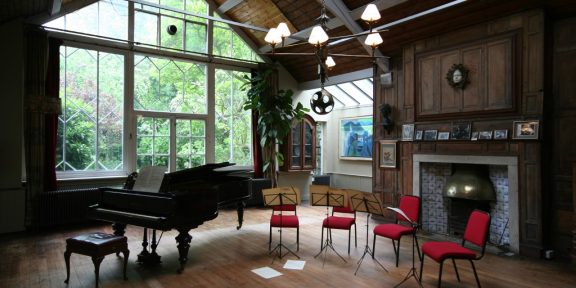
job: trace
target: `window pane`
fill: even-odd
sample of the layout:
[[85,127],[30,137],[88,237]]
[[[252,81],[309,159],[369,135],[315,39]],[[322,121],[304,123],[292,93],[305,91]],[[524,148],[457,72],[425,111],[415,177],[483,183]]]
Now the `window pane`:
[[205,122],[202,120],[198,120],[176,119],[176,133],[177,137],[176,144],[176,170],[194,167],[205,164]]
[[[183,32],[184,34],[183,20],[165,16],[161,16],[161,45],[162,47],[178,49],[183,51]],[[173,36],[169,34],[167,28],[173,24],[177,29]]]
[[147,111],[170,112],[201,114],[207,114],[206,80],[206,65],[197,63],[178,61],[145,56],[135,56],[135,63],[134,108],[137,110]]
[[134,37],[135,41],[146,44],[154,45],[158,45],[158,16],[151,14],[135,11]]
[[186,22],[186,45],[185,50],[187,51],[205,53],[207,52],[207,47],[206,38],[207,33],[206,31],[207,27],[205,24],[201,24],[194,22]]
[[128,26],[128,9],[126,1],[118,0],[109,0],[98,2],[44,24],[44,26],[97,35],[119,39],[127,40]]
[[63,104],[63,112],[59,116],[57,158],[56,171],[114,171],[123,169],[123,135],[124,61],[123,56],[91,50],[62,46],[60,50],[61,68],[60,96]]
[[137,122],[137,169],[151,165],[168,167],[170,151],[170,120],[166,118],[138,117]]
[[242,84],[242,77],[248,73],[226,70],[216,70],[216,93],[215,101],[216,125],[215,135],[216,141],[215,145],[216,157],[217,162],[229,161],[241,165],[252,165],[252,159],[251,116],[250,111],[246,111],[242,108],[246,98],[246,92],[239,89]]

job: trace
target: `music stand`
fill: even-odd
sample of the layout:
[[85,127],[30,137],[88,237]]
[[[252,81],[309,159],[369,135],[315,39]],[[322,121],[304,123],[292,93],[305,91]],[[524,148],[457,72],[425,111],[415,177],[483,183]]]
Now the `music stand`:
[[[262,189],[263,201],[265,206],[269,206],[298,205],[300,197],[299,196],[299,190],[292,187],[276,187],[278,188]],[[279,242],[275,248],[270,251],[269,254],[272,254],[277,251],[276,256],[272,259],[274,261],[277,255],[280,260],[286,255],[290,253],[300,259],[298,255],[282,243],[282,215],[283,211],[281,209],[280,212]],[[282,248],[284,248],[288,251],[284,254],[282,254]]]
[[[409,278],[414,277],[420,287],[423,287],[418,276],[416,272],[415,261],[415,247],[416,231],[419,225],[418,222],[415,222],[406,215],[401,209],[393,207],[387,207],[385,208],[393,211],[399,214],[404,217],[406,221],[410,223],[410,224],[413,228],[412,237],[413,235],[412,244],[412,266],[408,273],[406,275],[404,279],[396,285],[394,287],[398,287],[409,279]],[[399,246],[398,249],[400,248]]]
[[[380,215],[382,216],[384,214],[382,206],[380,201],[373,192],[371,193],[359,191],[350,191],[351,210],[352,209],[358,212],[367,212],[366,227],[366,242],[364,252],[362,256],[357,263],[358,265],[354,275],[356,275],[364,259],[367,254],[373,257],[373,253],[374,253],[368,244],[369,226],[369,218],[370,214]],[[377,263],[387,272],[389,271],[376,259],[372,259]]]
[[327,232],[327,236],[325,242],[321,244],[321,250],[313,257],[315,258],[324,252],[323,266],[324,266],[328,249],[330,249],[346,263],[347,262],[335,249],[332,244],[332,240],[331,233],[329,230],[329,206],[334,207],[341,207],[345,206],[346,202],[347,194],[345,190],[341,189],[333,189],[328,186],[320,185],[311,185],[310,188],[311,197],[313,206],[325,206],[326,210]]

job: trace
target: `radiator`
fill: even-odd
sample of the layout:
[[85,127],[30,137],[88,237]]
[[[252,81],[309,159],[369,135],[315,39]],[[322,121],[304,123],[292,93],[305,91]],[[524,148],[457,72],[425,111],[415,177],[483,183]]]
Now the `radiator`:
[[89,206],[100,202],[100,194],[98,188],[79,188],[75,189],[70,189],[50,191],[40,194],[40,216],[39,223],[40,227],[47,227],[68,224],[80,223],[87,220],[87,212]]

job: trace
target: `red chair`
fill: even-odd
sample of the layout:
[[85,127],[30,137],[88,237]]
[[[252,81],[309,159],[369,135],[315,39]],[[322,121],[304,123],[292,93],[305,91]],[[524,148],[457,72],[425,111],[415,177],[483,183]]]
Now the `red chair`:
[[[473,260],[478,260],[483,257],[488,237],[491,218],[489,213],[475,209],[471,214],[467,224],[461,244],[450,242],[428,242],[422,245],[422,253],[420,271],[420,283],[423,275],[424,255],[428,255],[432,259],[440,264],[438,283],[439,288],[441,284],[442,271],[444,259],[452,259],[458,281],[460,283],[460,278],[458,272],[455,259],[461,259],[468,260],[471,264],[478,287],[481,287]],[[481,251],[479,255],[474,251],[464,247],[467,241],[481,248]]]
[[[275,227],[282,229],[283,228],[296,228],[297,234],[296,238],[297,242],[297,252],[299,249],[299,221],[296,210],[296,205],[292,204],[288,205],[282,205],[272,206],[272,215],[270,221],[269,247],[269,251],[271,249],[272,235],[272,228]],[[286,215],[285,212],[290,212],[290,214]]]
[[[322,250],[324,241],[323,239],[324,233],[324,228],[328,229],[327,230],[327,236],[331,242],[332,237],[331,229],[347,230],[349,231],[348,248],[348,254],[350,254],[351,225],[354,225],[355,231],[355,245],[357,248],[357,241],[356,218],[356,212],[348,207],[332,207],[332,216],[326,217],[323,221],[322,227],[321,246]],[[347,214],[352,214],[353,217],[338,216],[334,216],[334,213]]]
[[[388,238],[392,240],[392,242],[396,259],[396,267],[398,267],[400,246],[400,240],[402,236],[412,234],[416,243],[416,247],[419,247],[417,238],[415,233],[418,227],[413,227],[408,220],[404,218],[400,213],[396,213],[396,223],[386,224],[378,224],[373,230],[373,240],[372,257],[374,258],[375,245],[377,236]],[[405,195],[400,198],[399,208],[414,222],[419,223],[420,203],[420,198],[416,196]],[[420,251],[418,248],[418,254],[420,259]]]

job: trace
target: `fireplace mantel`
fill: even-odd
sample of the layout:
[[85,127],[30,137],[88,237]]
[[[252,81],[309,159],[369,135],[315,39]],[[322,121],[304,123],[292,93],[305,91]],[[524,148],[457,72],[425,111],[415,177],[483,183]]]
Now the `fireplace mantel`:
[[421,163],[451,163],[474,164],[497,165],[508,166],[509,196],[510,250],[515,253],[519,253],[520,249],[519,217],[518,176],[518,158],[515,156],[484,156],[462,155],[423,154],[412,154],[413,167],[413,181],[412,185],[414,195],[421,196],[421,175],[420,170]]

